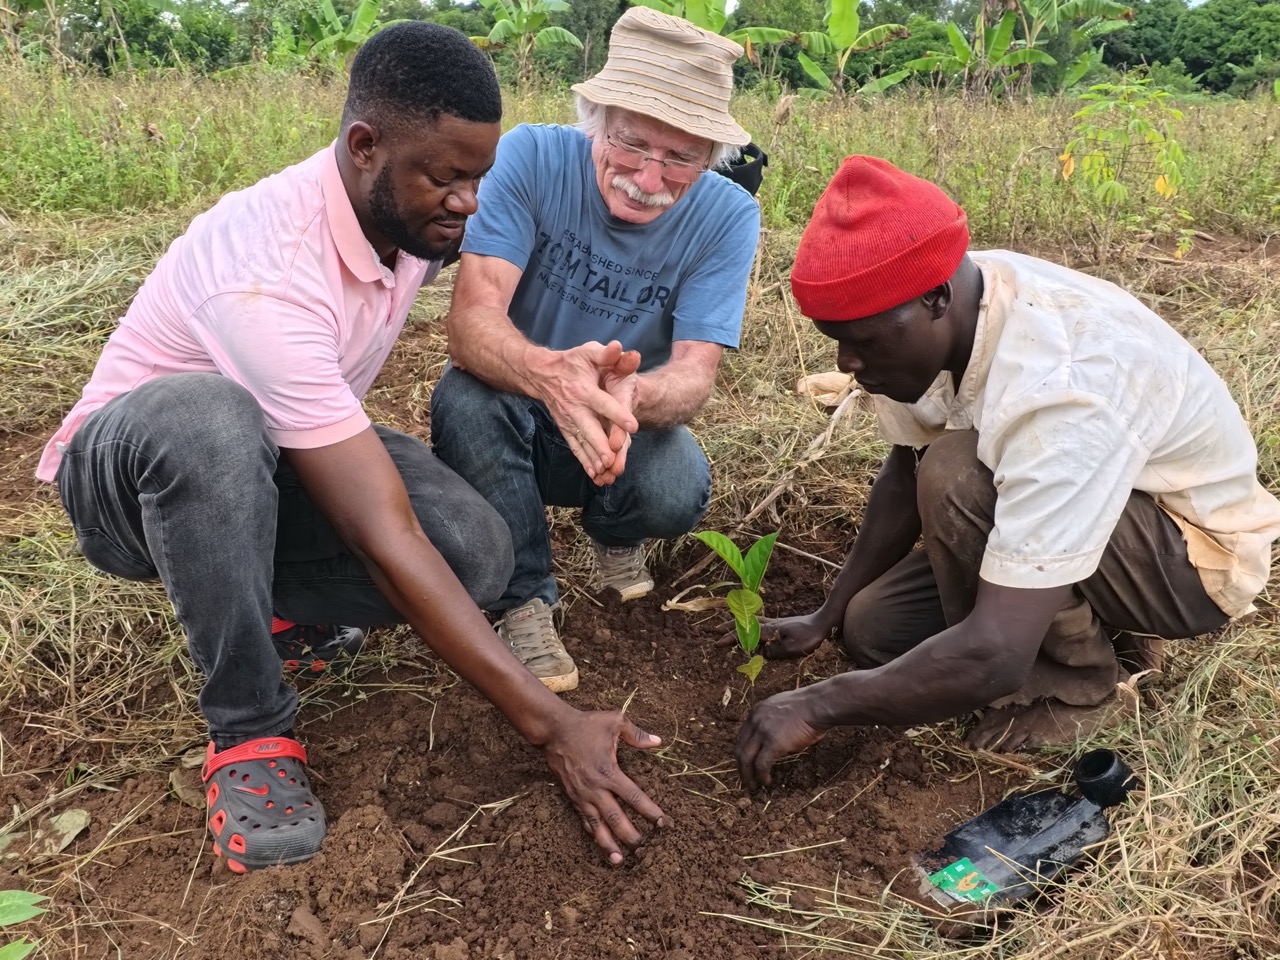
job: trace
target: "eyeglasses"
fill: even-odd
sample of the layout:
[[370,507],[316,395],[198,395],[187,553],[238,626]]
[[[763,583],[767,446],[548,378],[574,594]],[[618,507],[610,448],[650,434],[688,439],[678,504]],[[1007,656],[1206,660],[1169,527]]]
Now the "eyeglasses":
[[674,159],[661,160],[639,148],[619,141],[610,135],[606,135],[606,142],[615,150],[610,159],[616,166],[631,170],[641,170],[649,160],[661,165],[663,177],[673,182],[692,183],[707,169],[707,165]]

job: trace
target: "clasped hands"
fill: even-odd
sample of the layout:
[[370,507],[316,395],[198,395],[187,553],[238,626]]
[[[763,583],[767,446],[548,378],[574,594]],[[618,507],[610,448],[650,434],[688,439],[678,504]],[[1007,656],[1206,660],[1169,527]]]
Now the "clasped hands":
[[541,397],[569,447],[597,487],[611,484],[623,473],[632,435],[640,428],[635,411],[639,386],[640,353],[633,350],[624,350],[618,340],[603,344],[593,341],[557,353],[548,374],[540,385]]

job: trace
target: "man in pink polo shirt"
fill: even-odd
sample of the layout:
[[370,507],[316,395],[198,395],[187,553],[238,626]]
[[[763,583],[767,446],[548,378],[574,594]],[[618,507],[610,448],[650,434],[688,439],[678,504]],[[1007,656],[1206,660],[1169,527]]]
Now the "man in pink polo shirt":
[[211,734],[204,777],[214,849],[236,871],[306,860],[320,849],[326,817],[306,778],[304,748],[292,735],[298,699],[283,670],[316,670],[361,646],[362,629],[312,625],[408,622],[440,656],[498,707],[531,743],[541,747],[596,841],[615,864],[641,837],[619,803],[660,825],[663,812],[615,765],[617,740],[648,749],[660,742],[613,712],[583,713],[565,705],[528,672],[499,640],[478,607],[501,596],[513,567],[510,533],[498,513],[416,439],[370,422],[361,403],[391,350],[419,286],[432,280],[458,248],[481,179],[492,164],[500,131],[501,96],[492,67],[461,33],[436,25],[412,22],[379,33],[355,57],[338,140],[312,157],[222,201],[197,218],[161,259],[108,343],[83,394],[45,450],[37,476],[56,483],[86,559],[107,572],[133,579],[161,578],[205,681],[198,700]]

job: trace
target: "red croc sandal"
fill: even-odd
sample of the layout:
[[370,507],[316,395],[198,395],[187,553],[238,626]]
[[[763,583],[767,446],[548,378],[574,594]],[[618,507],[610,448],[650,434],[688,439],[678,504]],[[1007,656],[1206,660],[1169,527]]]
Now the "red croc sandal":
[[213,854],[226,858],[229,868],[238,874],[273,865],[297,863],[308,860],[318,852],[328,829],[322,805],[312,792],[304,768],[306,753],[300,742],[288,737],[257,738],[218,753],[210,742],[201,775],[206,788],[208,826],[214,840]]

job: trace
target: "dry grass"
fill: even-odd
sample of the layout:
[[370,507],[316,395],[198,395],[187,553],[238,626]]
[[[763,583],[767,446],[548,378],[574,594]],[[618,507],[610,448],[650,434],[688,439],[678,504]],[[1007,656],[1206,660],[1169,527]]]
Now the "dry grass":
[[[111,787],[131,775],[163,765],[201,741],[194,674],[161,589],[100,576],[81,561],[54,498],[30,492],[31,453],[77,394],[105,337],[163,247],[212,196],[207,190],[184,194],[180,205],[110,217],[31,215],[0,222],[0,422],[16,458],[6,467],[9,493],[0,512],[0,706],[17,741],[0,742],[0,779],[54,774],[65,787],[9,817],[0,833],[64,806],[79,790]],[[1020,915],[990,938],[966,945],[951,943],[891,892],[874,903],[853,901],[838,888],[808,892],[816,907],[793,912],[789,888],[756,888],[752,923],[767,922],[798,954],[824,949],[867,957],[1120,958],[1259,958],[1280,955],[1276,860],[1280,836],[1280,679],[1272,646],[1280,635],[1269,605],[1253,623],[1233,627],[1223,639],[1177,647],[1172,674],[1156,681],[1142,715],[1097,742],[1122,750],[1143,773],[1148,789],[1117,818],[1114,835],[1097,851],[1098,867],[1076,873],[1048,913]],[[764,205],[769,224],[750,292],[743,347],[723,364],[719,388],[695,428],[713,462],[716,484],[707,526],[730,532],[781,486],[781,492],[742,532],[754,536],[781,527],[785,545],[833,556],[843,551],[882,452],[869,411],[858,404],[816,455],[810,446],[828,427],[828,413],[793,394],[800,375],[832,368],[831,348],[795,310],[785,283],[804,210],[840,156],[858,149],[886,154],[924,173],[937,170],[971,206],[977,245],[1013,244],[1078,260],[1089,252],[1073,243],[1080,210],[1054,183],[1050,147],[1062,135],[1062,105],[1036,104],[1021,114],[953,104],[944,112],[924,102],[899,104],[897,118],[872,110],[823,113],[805,108],[777,132]],[[1265,217],[1230,200],[1229,166],[1253,178],[1253,139],[1280,115],[1255,104],[1192,115],[1201,144],[1223,143],[1221,150],[1202,149],[1203,168],[1225,179],[1203,193],[1204,213],[1254,239],[1217,245],[1204,241],[1185,264],[1147,248],[1091,269],[1134,288],[1200,347],[1229,383],[1254,427],[1265,481],[1280,487],[1280,261],[1262,256]],[[374,413],[396,412],[399,427],[421,433],[445,344],[435,318],[444,308],[444,290],[436,289],[415,308],[416,344],[369,397]],[[455,681],[403,630],[393,635],[371,672],[394,662],[416,669],[424,698],[439,700]],[[363,672],[310,685],[309,711],[336,711],[377,692]],[[568,98],[512,100],[511,120],[568,116]],[[131,102],[182,113],[181,95],[215,97],[220,92],[194,84],[169,102],[144,89]],[[37,891],[75,899],[79,872],[31,878]],[[558,572],[572,586],[586,570],[586,548],[560,558]],[[748,127],[770,132],[773,108],[747,102]],[[35,739],[57,746],[42,770],[26,751]],[[1227,133],[1248,116],[1261,117],[1234,140]],[[1065,757],[1028,761],[1047,773]],[[223,129],[217,116],[205,110],[204,130]],[[693,562],[701,551],[678,546],[681,562]],[[74,91],[91,101],[103,91],[91,86]],[[106,914],[79,923],[114,923]]]

